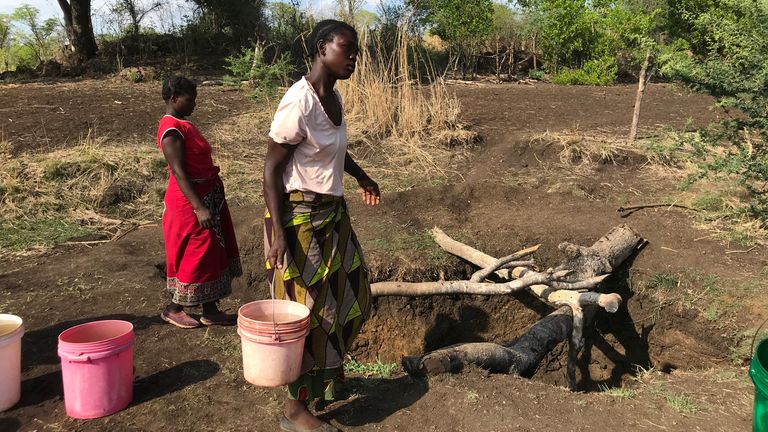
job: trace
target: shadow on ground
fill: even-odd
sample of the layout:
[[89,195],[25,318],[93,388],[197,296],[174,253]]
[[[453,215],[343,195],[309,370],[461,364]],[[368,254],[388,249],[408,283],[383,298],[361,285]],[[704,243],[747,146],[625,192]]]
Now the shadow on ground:
[[[346,379],[339,390],[338,399],[343,402],[333,403],[327,412],[322,413],[320,418],[324,420],[334,419],[344,426],[362,426],[381,422],[397,412],[412,405],[427,393],[429,388],[426,380],[419,380],[406,375],[391,379],[377,378],[364,378],[354,377]],[[336,407],[332,406],[340,404]]]

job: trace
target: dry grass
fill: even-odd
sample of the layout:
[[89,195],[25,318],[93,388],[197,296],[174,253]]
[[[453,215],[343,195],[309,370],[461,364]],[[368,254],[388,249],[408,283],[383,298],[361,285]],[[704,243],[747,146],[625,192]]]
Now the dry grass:
[[587,134],[579,131],[559,133],[547,132],[534,136],[531,140],[531,145],[542,146],[556,144],[559,148],[559,159],[561,164],[571,166],[589,168],[598,163],[616,163],[616,158],[619,154],[633,151],[633,147],[624,140],[608,134],[598,133]]
[[[699,228],[711,232],[712,236],[725,242],[743,246],[765,243],[768,238],[768,227],[764,221],[747,216],[748,198],[743,187],[738,184],[738,178],[724,176],[701,179],[691,185],[687,180],[696,174],[702,156],[697,156],[705,147],[698,132],[662,131],[658,137],[629,143],[623,138],[601,131],[590,133],[571,131],[559,133],[548,132],[534,136],[529,145],[539,147],[556,146],[560,165],[584,174],[593,171],[598,164],[618,163],[629,158],[644,160],[641,168],[653,179],[669,181],[668,196],[656,197],[653,201],[674,203],[698,210],[694,224]],[[720,148],[713,148],[710,152],[722,152]]]
[[[360,45],[374,47],[369,50],[362,50],[358,58],[357,72],[348,80],[338,84],[344,100],[352,153],[363,161],[364,167],[375,175],[394,178],[404,178],[417,174],[415,181],[441,179],[457,173],[449,167],[466,155],[465,146],[477,139],[476,134],[467,131],[459,120],[460,106],[458,99],[450,94],[443,83],[435,79],[433,72],[427,77],[420,76],[410,59],[417,56],[411,40],[403,31],[398,38],[397,50],[391,58],[386,58],[378,41],[369,41],[364,33]],[[421,86],[424,77],[430,84]]]
[[69,238],[95,232],[104,232],[104,235],[117,233],[112,231],[125,222],[139,224],[155,220],[162,210],[162,195],[167,177],[164,161],[156,149],[144,143],[124,143],[120,146],[109,145],[110,139],[105,136],[97,137],[91,130],[73,146],[43,154],[28,155],[7,159],[0,167],[0,228],[4,238],[0,253],[19,250],[42,244],[49,245],[65,241]]
[[[168,178],[167,165],[161,153],[153,144],[144,141],[122,142],[120,146],[112,145],[108,136],[99,136],[89,130],[74,146],[42,154],[23,155],[5,160],[0,169],[0,228],[5,240],[0,243],[0,254],[18,251],[41,245],[50,246],[70,238],[92,233],[99,234],[99,238],[113,236],[130,225],[157,223],[163,211],[163,198]],[[229,201],[236,205],[261,203],[261,174],[266,142],[258,139],[267,134],[258,130],[269,126],[269,110],[266,106],[263,111],[231,117],[213,127],[209,136],[214,149],[215,162],[219,164],[226,182]]]
[[1,133],[0,136],[0,163],[10,159],[12,154],[12,145],[11,141],[7,140]]
[[111,207],[122,204],[112,209],[115,217],[140,221],[156,213],[157,205],[147,205],[157,201],[151,193],[160,191],[166,178],[164,161],[155,148],[139,143],[127,143],[118,147],[108,145],[109,139],[105,136],[97,137],[91,130],[75,146],[47,153],[27,156],[11,159],[0,168],[0,201],[3,205],[0,211],[0,220],[60,218],[62,214],[90,212],[106,212]]
[[221,175],[225,184],[228,203],[235,205],[242,205],[255,204],[263,202],[262,191],[262,183],[263,163],[266,152],[266,137],[271,120],[271,115],[277,107],[276,101],[272,106],[265,106],[263,110],[231,117],[215,125],[209,135],[209,140],[213,148],[214,160],[221,169]]

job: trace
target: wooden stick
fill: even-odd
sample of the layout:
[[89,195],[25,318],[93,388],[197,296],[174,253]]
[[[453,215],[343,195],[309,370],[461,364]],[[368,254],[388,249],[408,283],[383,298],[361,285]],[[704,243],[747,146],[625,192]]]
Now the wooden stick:
[[115,241],[119,240],[131,232],[139,228],[139,225],[138,225],[133,224],[131,227],[124,231],[119,233],[112,237],[111,241]]
[[[443,231],[435,226],[431,231],[433,237],[436,243],[447,252],[462,258],[482,268],[487,268],[493,265],[496,260],[495,258],[471,247],[457,241],[446,235]],[[502,279],[510,279],[510,272],[507,270],[498,270],[494,273]]]
[[725,254],[744,253],[748,253],[754,250],[759,246],[756,245],[746,250],[727,250],[726,249]]
[[102,240],[82,241],[68,241],[63,244],[70,245],[85,245],[98,244],[110,242],[111,240],[107,239],[109,240]]
[[646,204],[624,207],[618,207],[617,212],[621,213],[625,212],[634,211],[647,208],[666,207],[674,207],[694,211],[698,212],[699,210],[697,209],[673,203],[660,203],[656,204]]
[[503,266],[508,265],[512,262],[519,259],[530,255],[536,252],[541,245],[540,244],[521,250],[515,253],[499,259],[486,268],[480,270],[471,276],[470,281],[475,282],[479,282],[487,278],[491,274]]

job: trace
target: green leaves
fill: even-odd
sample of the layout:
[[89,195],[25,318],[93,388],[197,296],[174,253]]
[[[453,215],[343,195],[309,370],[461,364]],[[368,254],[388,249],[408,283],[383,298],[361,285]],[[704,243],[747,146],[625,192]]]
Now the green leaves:
[[717,7],[690,9],[688,3],[679,2],[681,9],[675,12],[680,25],[691,30],[682,44],[664,54],[662,72],[671,78],[681,81],[696,90],[705,92],[715,97],[719,106],[729,111],[732,118],[714,125],[702,133],[702,137],[709,147],[709,158],[699,166],[700,172],[696,178],[710,176],[732,177],[745,188],[750,212],[757,218],[768,221],[768,25],[768,2],[748,0],[722,0]]
[[490,33],[492,29],[493,17],[493,4],[491,0],[475,0],[471,1],[461,0],[427,0],[423,21],[427,24],[432,26],[432,32],[451,44],[464,43],[470,40],[475,40]]

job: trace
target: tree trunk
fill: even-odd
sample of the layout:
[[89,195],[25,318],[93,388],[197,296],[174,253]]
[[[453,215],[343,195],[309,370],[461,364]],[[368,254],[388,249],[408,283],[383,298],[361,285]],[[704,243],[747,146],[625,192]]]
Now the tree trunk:
[[76,65],[80,64],[86,60],[94,58],[97,53],[97,46],[93,30],[91,18],[91,0],[58,0],[64,16],[64,22],[67,35],[72,47],[72,57]]
[[510,45],[510,54],[508,62],[508,78],[510,82],[513,80],[513,75],[516,75],[516,65],[517,67],[516,60],[516,38],[512,38]]
[[538,70],[537,56],[536,53],[536,45],[537,33],[534,33],[533,37],[532,38],[532,44],[533,64],[533,68],[534,70]]
[[471,343],[454,345],[434,351],[423,356],[408,356],[402,358],[402,366],[412,376],[436,375],[442,373],[458,373],[466,366],[471,364],[494,373],[511,373],[526,377],[532,376],[541,360],[561,341],[566,339],[571,334],[572,328],[571,309],[566,306],[559,309],[537,322],[522,336],[516,341],[503,345],[492,343]]
[[497,35],[495,40],[496,44],[495,54],[496,68],[496,74],[497,82],[501,83],[501,70],[500,49],[500,37]]
[[140,30],[140,21],[139,14],[137,10],[135,0],[126,0],[125,5],[127,9],[130,16],[131,22],[131,32],[134,37],[138,37]]
[[638,89],[636,94],[636,98],[634,106],[633,115],[629,139],[630,142],[634,142],[636,139],[642,100],[647,83],[647,73],[650,62],[651,54],[651,49],[648,48],[640,73],[638,84]]
[[[502,345],[490,343],[471,343],[454,345],[428,353],[422,356],[404,357],[402,363],[405,370],[412,375],[431,375],[462,370],[466,365],[472,364],[493,372],[514,373],[524,376],[531,375],[545,355],[556,345],[571,336],[568,372],[569,384],[575,389],[575,365],[583,346],[583,326],[596,311],[595,307],[583,307],[580,303],[568,303],[535,324],[515,342]],[[555,270],[570,269],[570,277],[579,279],[592,278],[610,273],[635,252],[644,241],[626,224],[614,228],[588,248],[563,242],[559,247],[566,257],[566,261]],[[497,260],[465,245],[463,250],[457,247],[458,242],[449,238],[448,249],[451,253],[468,252],[459,256],[482,268]],[[540,293],[551,292],[552,288],[546,285],[533,285],[529,288],[542,299]],[[572,294],[599,296],[599,293],[577,293]],[[436,241],[443,247],[442,237],[435,236]],[[525,278],[515,269],[512,273]],[[562,290],[555,293],[566,292]]]

